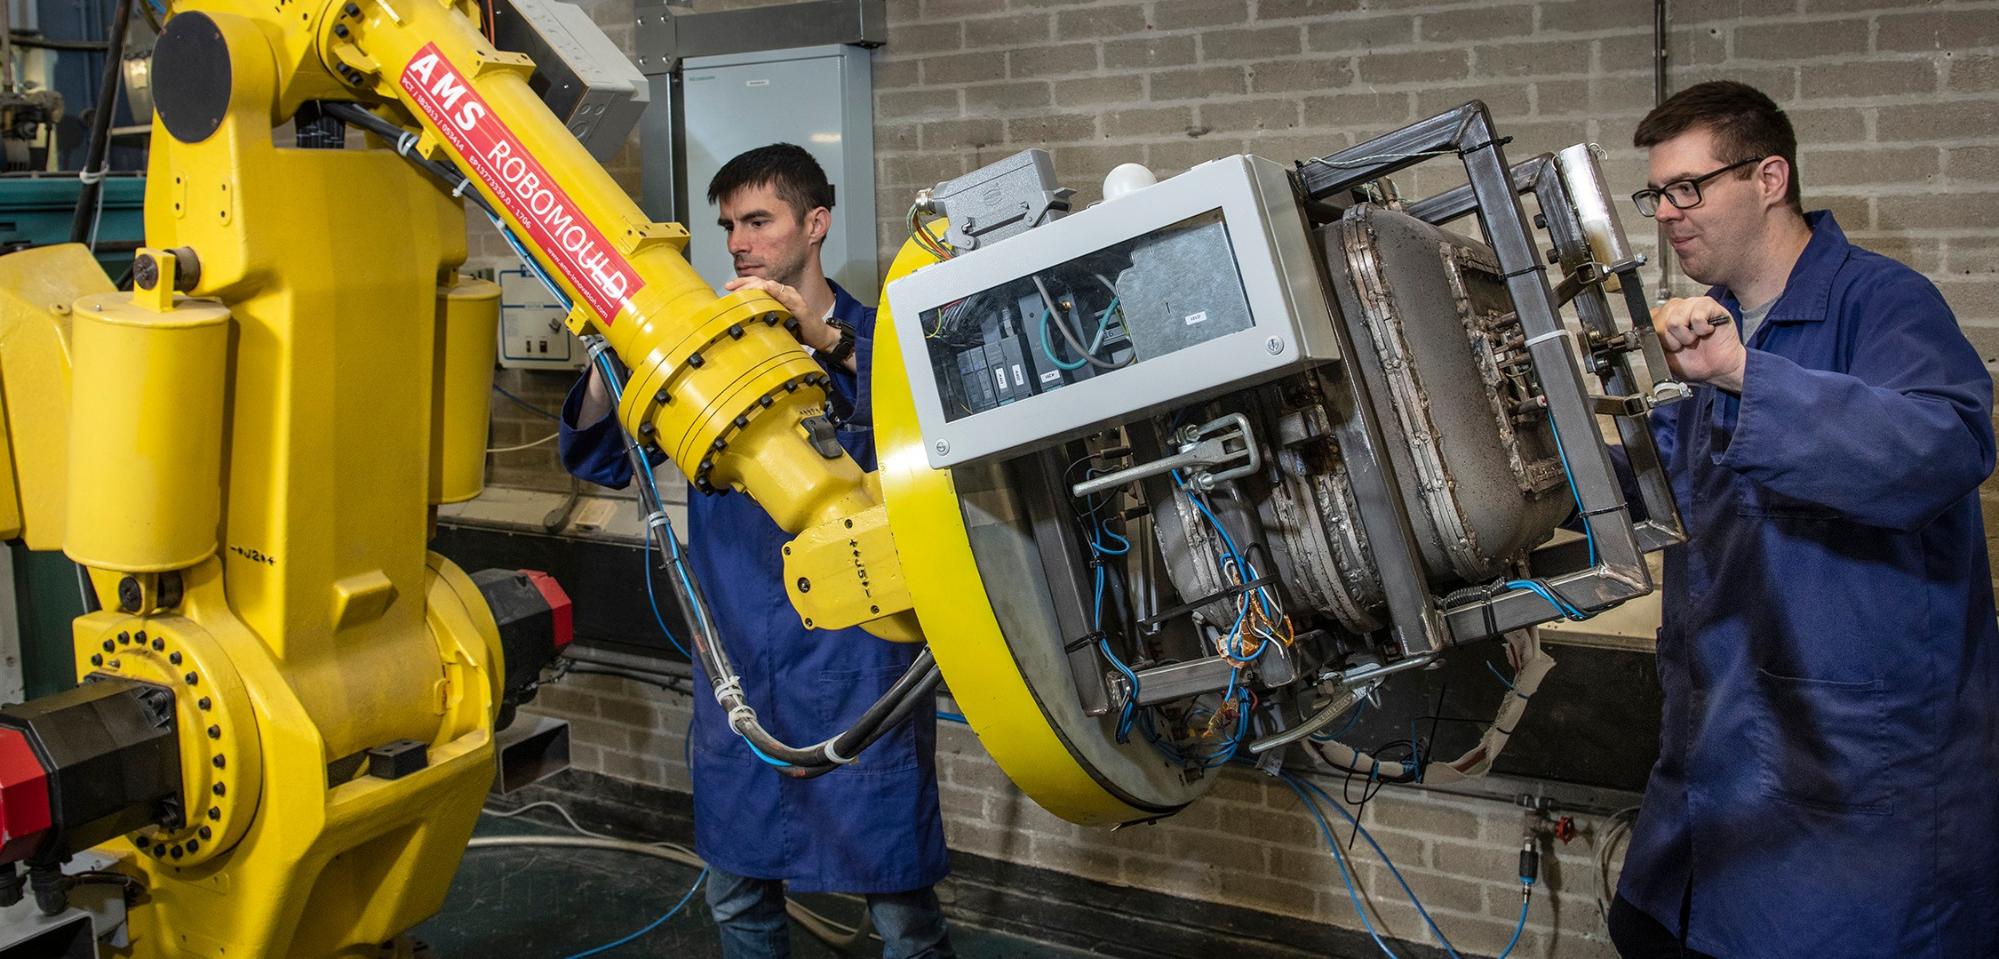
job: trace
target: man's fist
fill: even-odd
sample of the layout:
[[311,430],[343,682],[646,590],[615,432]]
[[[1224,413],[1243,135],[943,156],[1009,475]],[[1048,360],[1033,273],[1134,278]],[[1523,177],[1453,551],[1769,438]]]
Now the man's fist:
[[1737,327],[1728,311],[1711,297],[1672,298],[1652,311],[1654,327],[1672,372],[1683,381],[1710,384],[1733,393],[1741,392],[1747,353],[1737,331]]

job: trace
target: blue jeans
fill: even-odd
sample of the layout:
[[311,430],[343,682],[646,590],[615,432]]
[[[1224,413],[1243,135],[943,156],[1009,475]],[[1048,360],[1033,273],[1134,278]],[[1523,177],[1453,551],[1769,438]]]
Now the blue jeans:
[[[706,896],[712,916],[719,929],[723,959],[788,959],[791,951],[783,881],[740,877],[710,867]],[[872,924],[884,941],[883,959],[956,959],[933,887],[906,892],[865,895]]]

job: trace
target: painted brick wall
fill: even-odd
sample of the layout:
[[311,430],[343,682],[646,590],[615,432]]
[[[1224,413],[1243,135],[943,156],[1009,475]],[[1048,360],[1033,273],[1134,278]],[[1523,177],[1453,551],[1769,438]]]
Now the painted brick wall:
[[[1644,169],[1629,132],[1651,103],[1650,3],[1638,0],[1148,0],[890,0],[890,44],[875,55],[878,237],[884,258],[900,243],[900,218],[916,190],[1032,145],[1050,148],[1062,179],[1089,203],[1105,170],[1122,161],[1144,162],[1163,177],[1213,157],[1247,151],[1285,161],[1331,152],[1475,96],[1490,105],[1515,159],[1587,139],[1604,143],[1614,192],[1641,186]],[[1760,85],[1791,112],[1804,142],[1800,166],[1808,205],[1832,208],[1855,241],[1906,261],[1938,283],[1981,351],[1999,358],[1999,3],[1872,0],[1671,0],[1671,87],[1724,76]],[[1346,892],[1309,823],[1282,786],[1230,771],[1212,799],[1161,825],[1110,832],[1075,829],[1040,812],[1010,787],[965,731],[947,726],[939,757],[952,846],[1100,879],[1356,927]],[[1503,946],[1518,904],[1512,879],[1521,815],[1505,804],[1387,790],[1367,808],[1369,823],[1459,947],[1491,954]],[[549,691],[538,707],[574,721],[577,766],[682,790],[685,701],[627,681],[575,676]],[[1520,956],[1609,956],[1594,908],[1590,858],[1579,845],[1550,860]],[[1421,941],[1425,931],[1362,846],[1360,875],[1388,932]],[[563,489],[551,446],[493,457],[494,481]],[[493,446],[514,445],[546,434],[547,421],[498,403]],[[568,377],[507,372],[501,383],[552,408]],[[587,3],[620,42],[630,43],[628,0]],[[1424,170],[1402,185],[1413,196],[1452,185],[1445,172]],[[503,263],[507,252],[487,230],[474,229],[475,257]],[[635,189],[638,156],[628,149],[613,172]],[[1632,239],[1649,252],[1652,233],[1631,216]],[[1987,516],[1999,516],[1999,487],[1988,484]],[[760,4],[701,0],[701,11]]]

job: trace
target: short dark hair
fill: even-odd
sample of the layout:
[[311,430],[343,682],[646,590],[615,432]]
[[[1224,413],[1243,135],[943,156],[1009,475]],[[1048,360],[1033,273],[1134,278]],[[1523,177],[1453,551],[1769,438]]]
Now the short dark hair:
[[801,219],[815,207],[834,207],[834,190],[821,166],[805,149],[791,143],[776,143],[747,151],[729,160],[714,176],[707,189],[707,200],[711,205],[741,189],[770,185],[778,196],[793,207],[794,214]]
[[1791,121],[1769,96],[1741,82],[1723,80],[1700,83],[1677,93],[1654,108],[1639,124],[1633,138],[1634,147],[1648,148],[1677,137],[1695,128],[1705,128],[1714,139],[1717,159],[1728,162],[1779,156],[1787,162],[1790,173],[1786,199],[1793,211],[1802,214],[1801,191],[1797,155],[1797,138]]

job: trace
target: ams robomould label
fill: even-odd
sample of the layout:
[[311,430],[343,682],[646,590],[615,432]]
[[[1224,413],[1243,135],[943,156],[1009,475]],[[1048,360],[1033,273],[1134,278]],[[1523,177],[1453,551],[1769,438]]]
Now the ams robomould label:
[[402,72],[399,84],[520,224],[537,246],[608,325],[645,283],[502,121],[433,42],[424,47]]

